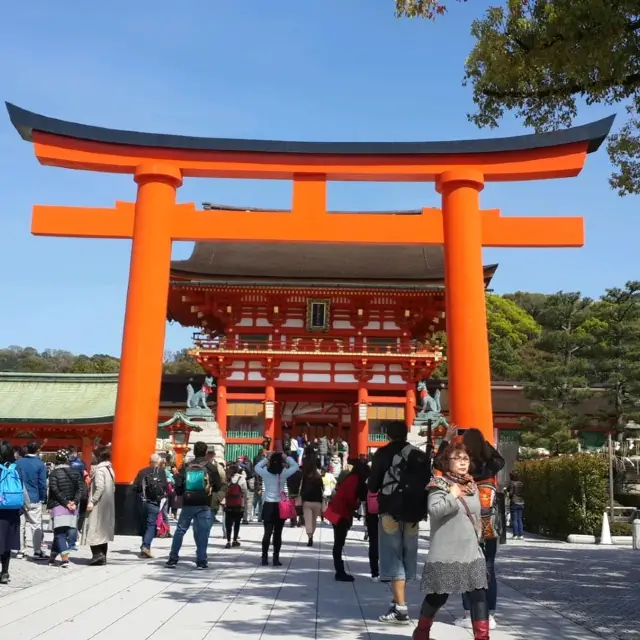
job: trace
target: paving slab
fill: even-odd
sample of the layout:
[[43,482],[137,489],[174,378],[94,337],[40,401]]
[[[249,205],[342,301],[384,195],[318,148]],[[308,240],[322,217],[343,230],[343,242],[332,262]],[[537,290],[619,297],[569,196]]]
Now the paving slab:
[[[200,640],[218,638],[226,640],[338,640],[392,640],[411,637],[414,625],[389,627],[378,622],[377,617],[388,609],[391,598],[389,586],[372,581],[368,575],[367,544],[363,539],[363,526],[357,522],[348,537],[345,554],[348,570],[357,577],[355,583],[335,583],[332,561],[332,529],[326,525],[317,530],[314,547],[307,548],[305,530],[285,528],[281,568],[260,566],[261,525],[254,524],[241,528],[242,547],[225,550],[219,525],[211,531],[208,571],[195,569],[195,544],[188,533],[177,569],[164,568],[171,540],[154,541],[155,560],[138,559],[139,540],[118,537],[112,546],[107,567],[88,567],[89,550],[81,549],[72,559],[73,566],[66,570],[23,560],[12,561],[12,586],[0,588],[0,639],[5,640],[91,640],[122,640],[129,637],[153,640]],[[564,593],[565,603],[573,602],[571,589],[586,590],[588,565],[584,551],[554,543],[526,542],[502,546],[498,561],[500,595],[497,630],[491,633],[492,640],[594,640],[601,637],[629,640],[635,628],[621,620],[615,624],[627,635],[608,635],[604,632],[591,633],[587,624],[575,624],[576,610],[582,620],[581,604],[575,604],[571,616],[562,608],[559,594]],[[469,640],[472,632],[452,625],[462,611],[459,597],[452,597],[439,615],[433,630],[434,640]],[[612,589],[625,590],[622,573],[616,577],[610,567],[631,559],[618,551],[597,555],[597,565],[606,570]],[[417,618],[422,597],[417,580],[407,588],[411,616]],[[608,630],[612,621],[595,613],[585,623]],[[560,576],[562,589],[553,585],[552,565]],[[425,555],[429,543],[421,532],[421,553]],[[574,567],[573,574],[562,573],[562,562]]]

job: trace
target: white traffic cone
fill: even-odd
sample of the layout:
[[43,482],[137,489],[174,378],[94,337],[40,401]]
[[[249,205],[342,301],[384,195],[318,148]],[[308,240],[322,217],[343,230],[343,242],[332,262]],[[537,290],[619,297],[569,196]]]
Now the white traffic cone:
[[604,512],[603,517],[602,523],[600,540],[599,544],[604,545],[612,545],[613,543],[610,530],[609,520],[607,512]]

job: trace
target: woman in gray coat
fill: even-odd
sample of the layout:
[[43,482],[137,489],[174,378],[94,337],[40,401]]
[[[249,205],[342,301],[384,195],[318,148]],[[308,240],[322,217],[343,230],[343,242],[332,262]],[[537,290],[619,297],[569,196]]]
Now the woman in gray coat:
[[114,539],[115,521],[115,478],[110,459],[112,454],[109,448],[105,447],[96,452],[96,463],[92,468],[90,473],[91,481],[91,486],[87,508],[88,517],[86,528],[86,543],[90,546],[93,557],[89,564],[93,566],[106,565],[107,559],[108,543]]
[[460,440],[450,443],[438,462],[441,474],[433,479],[429,485],[428,512],[431,524],[430,546],[423,573],[422,588],[427,594],[422,605],[419,623],[413,634],[413,640],[430,640],[430,632],[436,613],[446,602],[450,594],[467,594],[471,604],[471,615],[475,640],[489,640],[489,616],[486,591],[488,584],[485,558],[479,545],[480,519],[480,503],[477,488],[470,474],[470,455],[464,444]]

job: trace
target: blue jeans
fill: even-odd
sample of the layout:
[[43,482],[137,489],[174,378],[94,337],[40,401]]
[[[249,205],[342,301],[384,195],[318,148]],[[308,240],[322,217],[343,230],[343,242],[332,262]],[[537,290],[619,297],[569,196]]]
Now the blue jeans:
[[145,502],[143,505],[143,515],[145,523],[145,527],[142,542],[142,548],[150,549],[154,538],[156,537],[157,532],[157,528],[156,524],[159,511],[159,504]]
[[196,545],[196,556],[197,562],[206,562],[207,558],[207,548],[209,536],[212,525],[212,514],[209,506],[184,506],[180,514],[172,544],[169,559],[175,561],[179,561],[179,554],[182,544],[184,536],[193,522],[193,532]]
[[388,515],[383,513],[379,520],[379,538],[380,580],[384,582],[404,580],[412,580],[416,578],[417,570],[418,542],[419,523],[412,523],[398,522]]
[[77,546],[78,532],[78,528],[73,528],[75,529],[70,529],[68,535],[68,546],[71,550],[71,548],[76,548]]
[[[497,554],[498,542],[498,538],[491,538],[484,541],[481,546],[485,556],[487,572],[489,581],[487,592],[487,601],[489,612],[495,612],[497,604],[497,584],[495,570],[495,559]],[[465,611],[470,611],[471,604],[467,594],[463,594],[462,600]]]
[[510,510],[511,514],[511,523],[514,537],[523,535],[523,519],[524,505],[512,505]]
[[259,522],[262,521],[263,495],[259,495],[256,493],[254,493],[253,502],[253,515]]
[[51,555],[56,554],[67,554],[69,550],[68,539],[71,532],[76,528],[66,527],[59,527],[54,529],[53,542],[51,549]]

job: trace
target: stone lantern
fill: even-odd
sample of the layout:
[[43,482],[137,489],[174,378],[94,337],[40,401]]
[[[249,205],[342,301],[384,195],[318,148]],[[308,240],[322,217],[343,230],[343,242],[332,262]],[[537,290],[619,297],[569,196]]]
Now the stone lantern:
[[200,432],[204,429],[198,423],[188,417],[183,413],[178,411],[168,421],[158,424],[159,428],[169,432],[171,444],[176,456],[175,464],[179,467],[183,464],[184,456],[189,449],[189,439],[192,432]]

